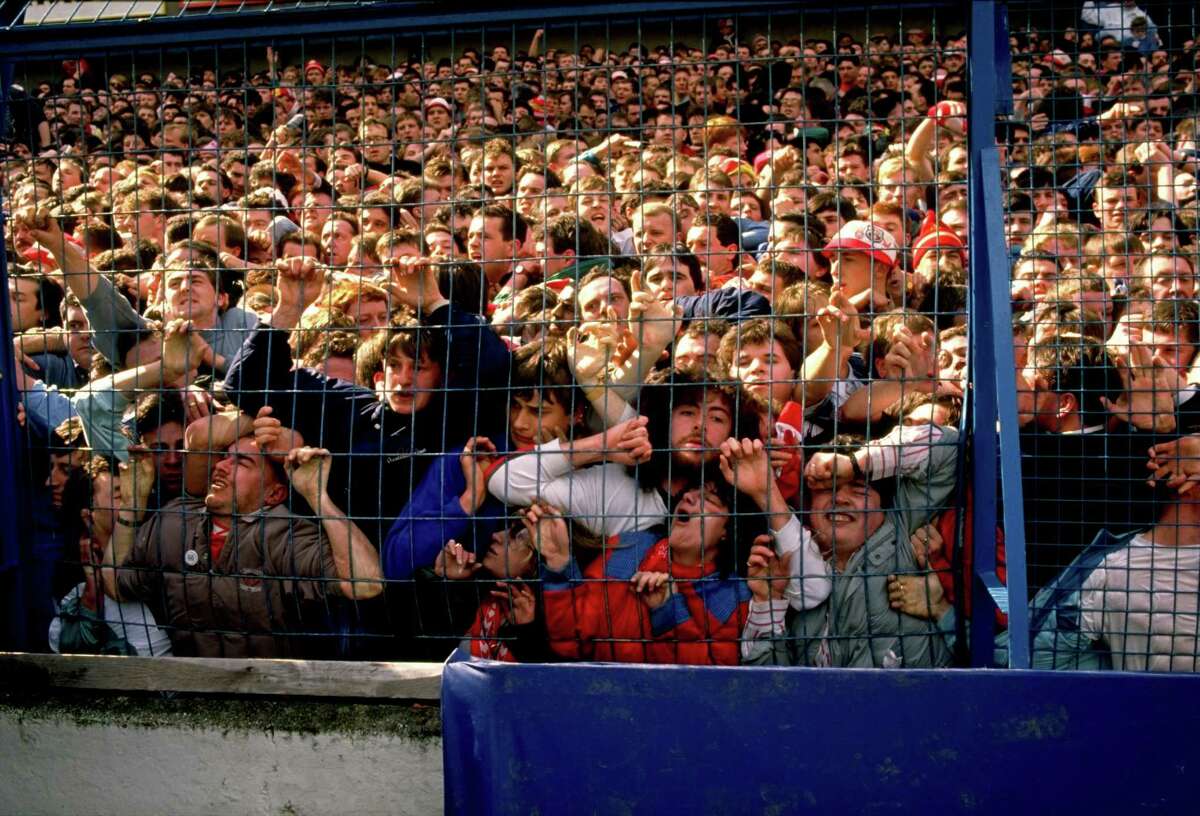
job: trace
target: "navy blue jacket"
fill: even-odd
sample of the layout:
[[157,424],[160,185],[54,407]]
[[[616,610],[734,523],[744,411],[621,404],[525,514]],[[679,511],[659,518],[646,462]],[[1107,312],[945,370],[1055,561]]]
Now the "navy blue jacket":
[[771,315],[771,303],[762,295],[749,289],[741,288],[720,287],[701,294],[676,298],[676,302],[682,309],[682,317],[684,321],[711,319],[720,319],[735,321]]
[[253,331],[229,367],[224,386],[229,398],[251,417],[264,405],[270,405],[276,418],[301,433],[308,445],[326,448],[334,455],[329,484],[330,497],[351,517],[377,546],[434,460],[476,434],[499,438],[507,426],[508,410],[481,410],[485,405],[494,404],[507,385],[511,352],[479,316],[447,304],[422,320],[437,338],[429,356],[442,364],[446,388],[416,415],[394,413],[373,391],[302,368],[293,369],[287,332],[262,325]]

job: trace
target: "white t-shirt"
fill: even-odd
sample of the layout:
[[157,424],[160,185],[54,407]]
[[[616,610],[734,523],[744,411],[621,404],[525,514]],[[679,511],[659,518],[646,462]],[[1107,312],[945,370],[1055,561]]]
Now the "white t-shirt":
[[[158,626],[152,613],[143,602],[119,602],[104,597],[103,606],[104,620],[115,633],[129,643],[138,656],[168,656],[172,655],[170,639],[166,629]],[[48,635],[49,647],[58,654],[62,627],[62,619],[57,616],[51,622]],[[81,583],[62,600],[61,607],[79,598],[86,584]]]
[[1081,595],[1082,624],[1084,632],[1094,640],[1103,640],[1111,650],[1114,668],[1133,671],[1194,672],[1200,670],[1197,648],[1200,623],[1200,546],[1176,547],[1156,545],[1143,535],[1137,535],[1124,547],[1108,555],[1085,581]]

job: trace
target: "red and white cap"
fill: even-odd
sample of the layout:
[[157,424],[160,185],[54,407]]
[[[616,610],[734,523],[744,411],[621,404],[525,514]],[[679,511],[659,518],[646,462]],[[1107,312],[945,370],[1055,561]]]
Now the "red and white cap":
[[441,97],[433,97],[425,101],[424,106],[425,111],[435,107],[442,107],[448,112],[452,112],[452,107],[448,101]]
[[892,235],[877,224],[860,220],[853,220],[845,223],[834,238],[823,248],[823,254],[827,257],[833,258],[837,252],[862,252],[872,257],[876,262],[890,267],[897,263],[898,247]]
[[926,215],[919,233],[913,244],[913,269],[917,268],[926,254],[932,250],[937,250],[949,252],[957,252],[962,258],[965,254],[965,246],[961,239],[938,220],[934,212],[930,211]]

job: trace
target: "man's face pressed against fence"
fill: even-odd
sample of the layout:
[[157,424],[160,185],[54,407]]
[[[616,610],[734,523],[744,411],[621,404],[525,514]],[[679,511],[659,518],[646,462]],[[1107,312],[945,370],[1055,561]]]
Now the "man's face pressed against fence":
[[714,459],[721,443],[730,438],[733,428],[733,413],[728,397],[718,391],[705,391],[699,401],[675,405],[671,414],[670,442],[674,461],[687,466],[697,467],[703,462]]
[[283,502],[287,495],[287,487],[280,480],[274,468],[268,465],[266,458],[251,438],[244,437],[229,447],[227,455],[218,461],[213,468],[209,490],[204,499],[208,511],[217,516],[228,516],[252,513]]
[[823,555],[828,559],[832,558],[839,569],[843,569],[848,561],[882,525],[884,521],[879,493],[867,483],[860,480],[849,480],[835,490],[825,489],[813,490],[811,494],[808,521]]

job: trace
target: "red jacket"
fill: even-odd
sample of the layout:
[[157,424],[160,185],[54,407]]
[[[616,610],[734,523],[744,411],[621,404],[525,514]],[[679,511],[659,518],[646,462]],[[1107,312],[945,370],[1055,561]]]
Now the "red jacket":
[[[562,574],[543,569],[545,611],[551,649],[565,658],[619,662],[736,665],[739,661],[739,642],[751,595],[744,581],[719,577],[712,563],[688,568],[670,561],[668,540],[653,531],[637,531],[612,538],[604,552],[581,573],[573,559]],[[675,580],[668,600],[653,611],[633,590],[630,578],[638,571],[669,572]]]
[[[957,538],[958,524],[957,510],[949,510],[933,521],[945,544],[941,551],[931,556],[928,561],[928,567],[936,572],[949,602],[954,604],[956,597],[953,570],[953,552]],[[973,492],[969,487],[966,491],[963,554],[960,573],[963,587],[967,588],[964,606],[968,616],[971,611],[971,589],[973,585]],[[996,555],[996,570],[999,580],[1006,585],[1007,581],[1006,558],[1003,529],[997,524],[995,545]],[[1007,615],[996,609],[996,622],[998,627],[1007,629]]]

